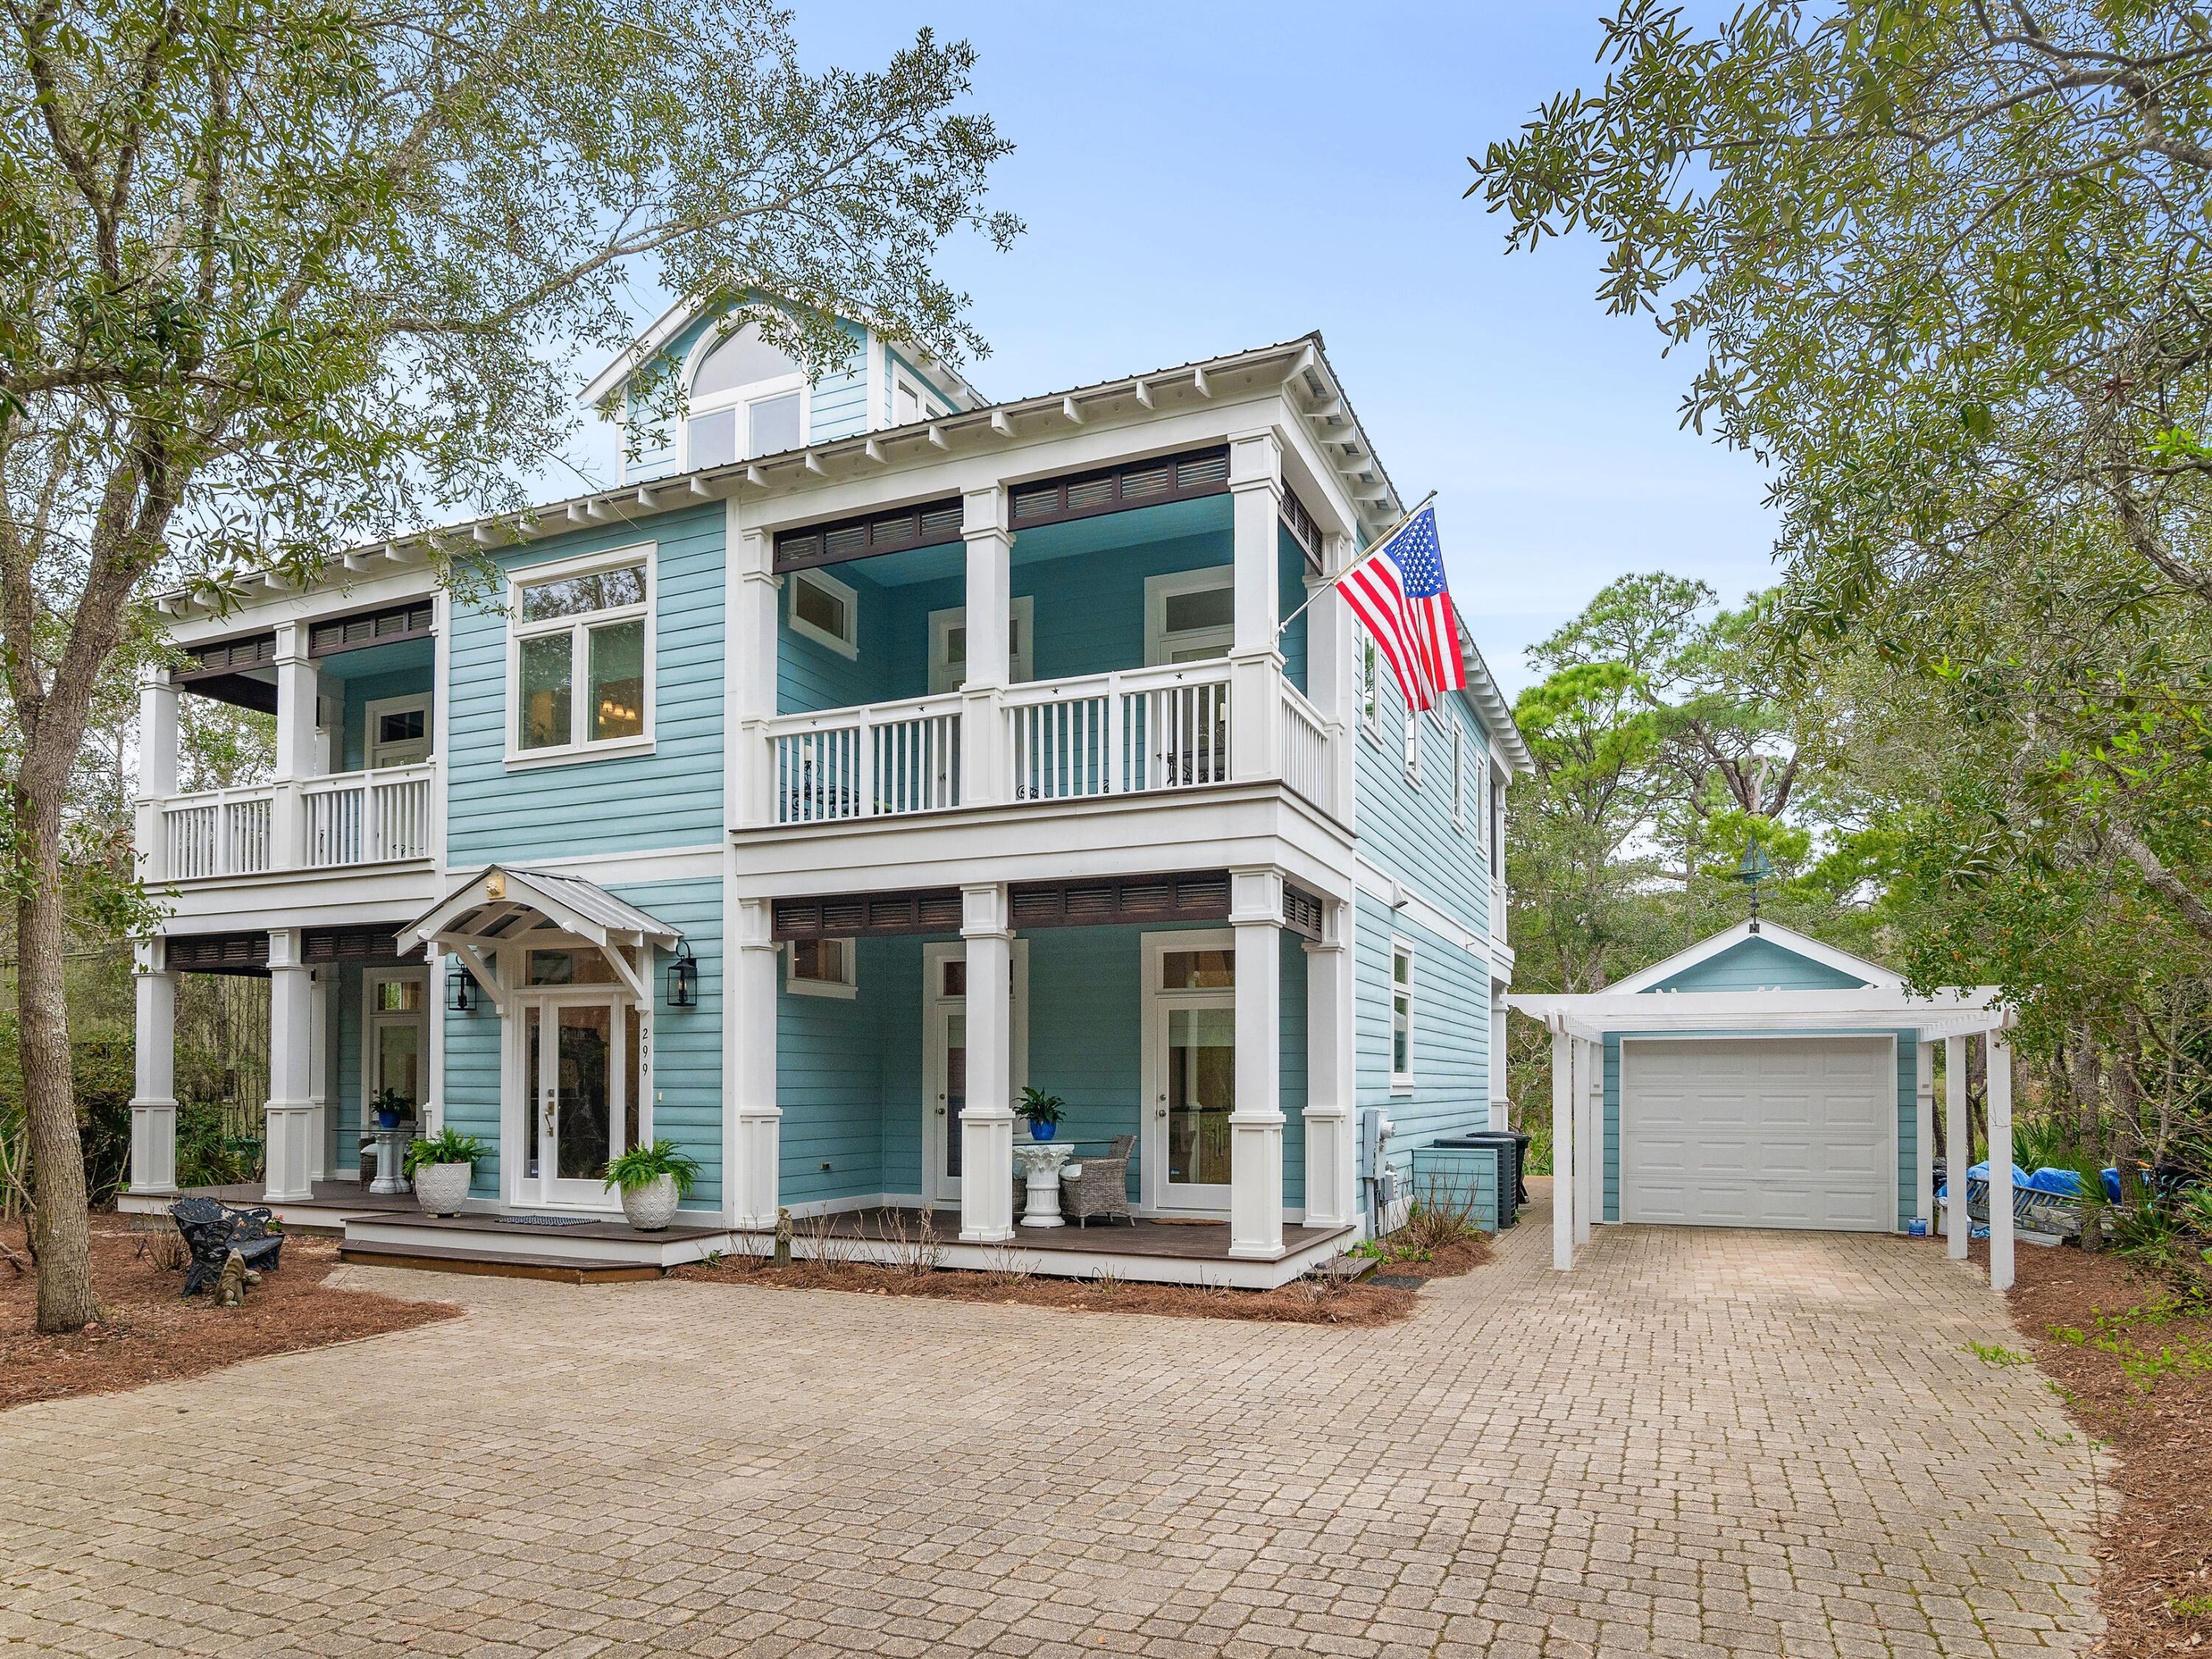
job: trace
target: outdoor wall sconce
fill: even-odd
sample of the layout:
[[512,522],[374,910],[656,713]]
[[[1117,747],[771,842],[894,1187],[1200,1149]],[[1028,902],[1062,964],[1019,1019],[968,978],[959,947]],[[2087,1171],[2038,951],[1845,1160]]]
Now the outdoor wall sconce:
[[672,1008],[690,1008],[697,1006],[698,968],[688,939],[678,939],[677,957],[666,970],[666,1002]]
[[475,993],[476,988],[473,976],[470,971],[455,964],[446,978],[446,1005],[450,1011],[464,1013],[474,1012],[481,1000]]

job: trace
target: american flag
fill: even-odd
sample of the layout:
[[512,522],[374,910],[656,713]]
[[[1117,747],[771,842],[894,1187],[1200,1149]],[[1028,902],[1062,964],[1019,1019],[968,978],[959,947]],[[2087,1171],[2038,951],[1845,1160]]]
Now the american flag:
[[1433,507],[1424,506],[1338,580],[1340,592],[1391,665],[1410,707],[1425,711],[1445,691],[1463,690],[1466,681],[1452,602],[1447,587]]

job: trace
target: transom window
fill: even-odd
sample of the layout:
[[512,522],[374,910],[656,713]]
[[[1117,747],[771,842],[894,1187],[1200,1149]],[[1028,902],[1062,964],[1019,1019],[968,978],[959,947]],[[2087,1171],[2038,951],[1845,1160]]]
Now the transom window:
[[1231,988],[1235,985],[1236,951],[1233,947],[1220,949],[1167,950],[1161,952],[1162,990]]
[[793,630],[852,658],[858,655],[858,594],[853,587],[817,570],[792,572],[788,579],[790,596],[789,620]]
[[796,994],[848,998],[856,994],[857,979],[854,941],[846,938],[793,940],[788,951],[787,988]]
[[617,982],[614,969],[599,950],[534,949],[528,952],[526,982],[532,986],[553,986],[610,984]]
[[696,370],[689,392],[685,431],[688,469],[694,471],[799,447],[804,437],[804,374],[800,364],[762,337],[757,325],[750,323],[709,346]]
[[1235,642],[1234,566],[1219,566],[1151,577],[1146,580],[1146,661],[1154,665],[1215,659],[1225,655]]
[[594,561],[587,568],[522,575],[514,581],[510,616],[511,752],[520,757],[636,744],[650,738],[652,556],[633,552]]
[[[933,611],[929,615],[931,648],[929,672],[931,694],[934,695],[957,690],[967,678],[967,633],[964,606]],[[1010,681],[1022,684],[1034,678],[1032,657],[1034,598],[1024,595],[1010,601],[1009,638]]]

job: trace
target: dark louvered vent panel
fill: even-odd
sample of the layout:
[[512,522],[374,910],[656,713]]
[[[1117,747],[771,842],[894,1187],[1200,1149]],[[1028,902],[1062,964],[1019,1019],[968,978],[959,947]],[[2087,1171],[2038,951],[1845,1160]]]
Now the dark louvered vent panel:
[[962,896],[957,891],[946,893],[921,895],[918,902],[918,915],[923,930],[932,932],[958,930],[963,921]]
[[1015,529],[1063,521],[1164,501],[1224,493],[1227,488],[1229,454],[1225,447],[1018,486],[1010,492],[1010,518]]
[[1226,872],[1186,876],[1178,878],[1176,884],[1176,909],[1181,913],[1200,908],[1210,910],[1218,909],[1225,916],[1230,906],[1230,882]]
[[432,630],[434,607],[426,599],[313,624],[310,630],[309,655],[322,656],[399,639],[425,636]]
[[1283,919],[1287,929],[1318,942],[1322,938],[1322,902],[1317,896],[1301,889],[1286,884],[1284,890]]
[[822,938],[825,936],[883,937],[922,933],[957,933],[962,921],[962,899],[958,890],[928,890],[882,894],[776,901],[774,906],[774,936],[781,940]]
[[1165,921],[1218,921],[1228,915],[1229,884],[1226,873],[1212,872],[1115,879],[1020,884],[1010,888],[1010,911],[1017,931],[1076,926],[1102,926]]
[[955,498],[777,533],[774,563],[779,571],[848,561],[917,547],[959,541],[963,507]]
[[234,934],[173,936],[165,940],[166,963],[172,970],[254,975],[267,972],[268,937],[265,932]]
[[276,635],[270,633],[191,647],[190,654],[194,659],[192,666],[182,672],[188,674],[233,672],[272,662],[276,655]]
[[1304,552],[1309,563],[1318,572],[1324,568],[1321,530],[1317,523],[1295,492],[1285,489],[1280,511],[1282,520]]
[[424,958],[423,948],[418,945],[401,952],[394,932],[390,928],[374,926],[302,929],[301,940],[302,959],[310,963],[422,962]]

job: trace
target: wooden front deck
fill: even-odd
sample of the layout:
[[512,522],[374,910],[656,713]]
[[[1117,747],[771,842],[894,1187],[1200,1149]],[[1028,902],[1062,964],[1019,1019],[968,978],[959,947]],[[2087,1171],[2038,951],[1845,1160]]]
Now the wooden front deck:
[[[1230,1230],[1226,1222],[1139,1217],[1131,1221],[1094,1220],[1085,1227],[1070,1222],[1060,1228],[1033,1228],[1016,1224],[1016,1238],[1006,1244],[986,1248],[1182,1260],[1197,1262],[1229,1261]],[[891,1243],[918,1239],[923,1233],[926,1212],[915,1208],[885,1207],[842,1212],[819,1220],[802,1219],[796,1224],[802,1242],[825,1228],[833,1237]],[[1347,1230],[1285,1224],[1284,1255],[1293,1255]],[[957,1208],[939,1208],[928,1214],[927,1224],[935,1241],[948,1244],[957,1243],[961,1217]]]

